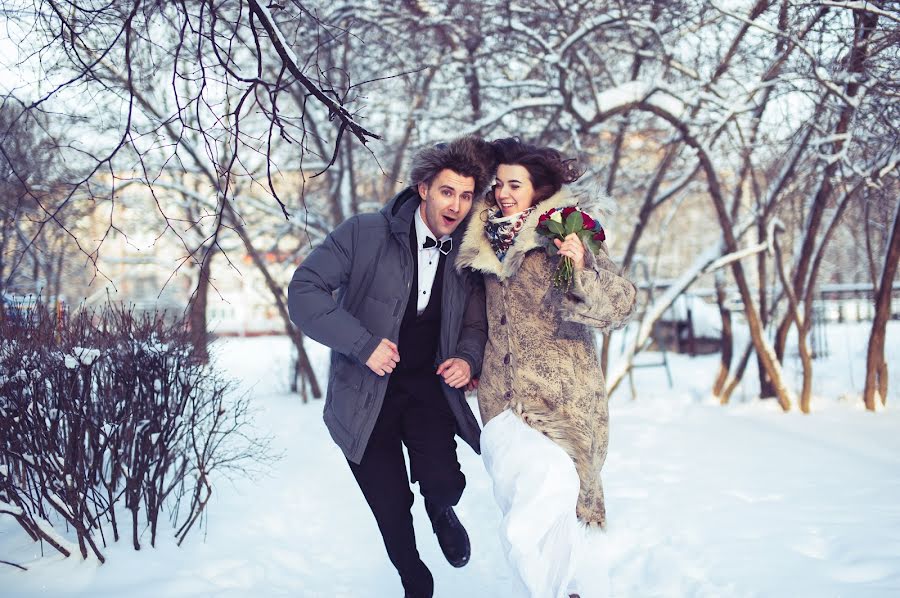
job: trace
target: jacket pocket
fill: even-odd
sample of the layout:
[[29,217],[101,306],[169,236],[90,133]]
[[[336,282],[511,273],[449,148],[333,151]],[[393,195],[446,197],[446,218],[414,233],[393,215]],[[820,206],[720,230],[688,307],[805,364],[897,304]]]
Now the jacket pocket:
[[331,382],[331,410],[337,423],[351,436],[355,439],[361,426],[360,419],[368,402],[367,395],[372,393],[365,383],[365,372],[360,366],[349,365],[335,372],[335,376]]

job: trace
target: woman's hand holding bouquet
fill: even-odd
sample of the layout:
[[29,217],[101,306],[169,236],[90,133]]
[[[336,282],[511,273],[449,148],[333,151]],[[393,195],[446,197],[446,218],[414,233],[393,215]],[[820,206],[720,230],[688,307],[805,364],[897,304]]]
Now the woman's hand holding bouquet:
[[553,285],[567,293],[570,290],[576,268],[572,258],[573,253],[563,248],[570,236],[575,235],[591,251],[595,253],[599,252],[599,244],[605,240],[605,232],[598,221],[576,206],[570,206],[562,208],[553,208],[540,216],[537,228],[537,232],[548,239],[547,252],[551,257],[561,253],[563,257],[552,278]]

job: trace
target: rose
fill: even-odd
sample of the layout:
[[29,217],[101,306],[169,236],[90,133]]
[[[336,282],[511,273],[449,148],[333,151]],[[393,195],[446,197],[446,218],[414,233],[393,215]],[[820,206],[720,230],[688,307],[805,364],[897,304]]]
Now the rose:
[[585,212],[581,212],[582,217],[582,221],[584,229],[588,230],[592,230],[596,223],[593,218],[586,213]]
[[602,242],[606,239],[605,232],[601,227],[599,231],[593,235],[593,240],[598,243]]
[[551,218],[552,214],[556,212],[556,208],[554,208],[546,212],[539,217],[539,223],[542,223]]
[[565,207],[562,211],[562,218],[564,219],[577,210],[577,208],[573,206]]

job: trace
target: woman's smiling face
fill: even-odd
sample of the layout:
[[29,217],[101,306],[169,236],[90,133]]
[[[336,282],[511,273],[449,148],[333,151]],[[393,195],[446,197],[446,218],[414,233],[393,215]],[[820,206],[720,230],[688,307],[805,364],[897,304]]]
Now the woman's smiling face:
[[497,204],[500,208],[504,217],[521,212],[531,207],[535,193],[528,170],[520,165],[500,164],[497,169],[494,190],[494,196]]

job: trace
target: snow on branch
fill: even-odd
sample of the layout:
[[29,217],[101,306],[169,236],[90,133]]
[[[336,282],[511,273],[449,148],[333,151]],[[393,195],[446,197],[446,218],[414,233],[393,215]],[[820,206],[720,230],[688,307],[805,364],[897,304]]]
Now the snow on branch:
[[850,10],[872,13],[896,22],[900,23],[900,19],[896,12],[887,11],[880,9],[877,5],[870,1],[848,1],[824,0],[820,0],[820,4],[824,6],[849,9]]
[[[651,83],[643,81],[630,81],[599,93],[595,95],[596,111],[589,119],[583,116],[589,110],[584,106],[573,106],[584,121],[593,124],[599,123],[614,115],[638,106],[652,107],[655,111],[665,113],[669,120],[679,121],[687,111],[688,103],[682,100],[672,93]],[[542,96],[544,97],[527,98],[511,102],[498,110],[482,118],[467,128],[462,130],[460,134],[475,134],[498,122],[506,115],[523,110],[546,107],[561,107],[565,105],[564,99],[558,96]]]
[[828,136],[815,139],[810,143],[816,147],[826,145],[837,144],[839,148],[838,152],[830,154],[819,151],[817,153],[820,158],[828,164],[835,162],[844,160],[848,154],[849,142],[851,137],[849,133],[842,133],[838,134],[833,134]]
[[[629,347],[619,366],[607,379],[607,390],[611,395],[632,368],[636,354],[645,348],[651,339],[654,326],[675,301],[680,296],[701,276],[726,266],[735,261],[767,250],[769,246],[768,241],[722,256],[725,247],[724,239],[715,244],[699,255],[689,267],[680,275],[652,305],[648,306],[643,317],[635,340]],[[742,236],[756,221],[752,218],[748,218],[737,228],[737,237]]]
[[37,527],[39,535],[49,542],[64,555],[76,554],[80,548],[74,543],[69,541],[65,538],[54,528],[50,522],[37,515],[33,515],[29,522]]
[[8,514],[14,516],[20,516],[25,513],[23,509],[17,506],[7,502],[0,500],[0,514]]
[[514,32],[519,33],[541,46],[545,52],[549,54],[553,52],[552,48],[541,36],[537,35],[532,27],[529,27],[517,20],[512,20],[510,23],[510,29]]
[[606,44],[606,50],[614,50],[624,53],[630,53],[645,59],[657,60],[692,79],[698,82],[701,78],[700,73],[694,68],[675,59],[674,55],[664,50],[662,54],[644,49],[639,49],[635,50],[628,46],[614,42],[610,42]]
[[563,101],[560,97],[546,96],[535,98],[527,98],[510,103],[503,107],[499,110],[484,117],[467,128],[461,131],[459,135],[475,134],[492,125],[498,122],[505,116],[511,113],[526,109],[545,107],[559,107],[563,105]]
[[291,73],[313,96],[328,108],[332,118],[336,118],[340,121],[338,137],[335,143],[335,153],[330,164],[334,163],[344,129],[348,128],[361,143],[366,144],[369,138],[380,139],[381,137],[358,124],[347,110],[328,96],[304,75],[298,59],[284,37],[267,7],[262,4],[257,0],[249,0],[249,8],[260,20],[264,28],[269,35],[277,52],[285,65]]
[[623,17],[619,15],[603,14],[587,19],[558,46],[556,50],[557,54],[561,56],[570,48],[591,32],[599,28],[622,21]]
[[900,165],[900,151],[895,150],[886,161],[884,165],[877,168],[873,178],[877,180],[882,178],[895,169]]
[[852,97],[847,96],[844,90],[833,82],[831,76],[824,68],[818,66],[812,70],[817,80],[817,81],[829,91],[846,103],[849,107],[858,108],[862,99],[865,94],[866,86],[862,85],[860,87],[862,93],[856,96]]
[[727,10],[715,2],[711,2],[711,5],[718,11],[727,16],[737,20],[746,25],[760,30],[765,33],[773,36],[790,40],[791,44],[798,48],[814,62],[818,60],[819,56],[801,43],[799,36],[791,35],[759,21],[744,16],[732,11]]
[[584,121],[592,126],[604,121],[612,116],[629,110],[636,107],[641,107],[666,114],[669,120],[680,121],[687,112],[689,103],[679,98],[673,93],[651,82],[637,80],[627,82],[606,90],[595,95],[596,111],[592,116],[586,117],[587,110],[585,106],[575,106],[576,110],[581,116]]
[[703,273],[708,273],[724,267],[734,262],[767,250],[770,248],[770,242],[766,240],[733,253],[723,256],[712,262],[705,268]]
[[692,265],[651,305],[647,307],[635,340],[630,345],[626,354],[620,362],[618,367],[607,379],[607,392],[611,395],[632,368],[635,355],[642,350],[650,340],[654,325],[671,305],[704,271],[713,261],[721,255],[722,249],[721,243],[710,247],[695,259]]

